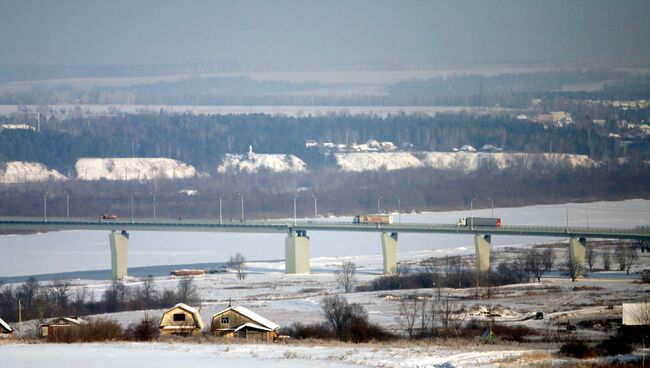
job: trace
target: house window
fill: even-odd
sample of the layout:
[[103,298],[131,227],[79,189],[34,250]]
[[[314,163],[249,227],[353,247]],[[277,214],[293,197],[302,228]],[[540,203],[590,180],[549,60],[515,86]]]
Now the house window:
[[229,323],[229,317],[221,317],[221,324],[223,324],[228,325]]
[[173,315],[173,321],[177,322],[180,321],[185,321],[186,318],[185,314],[181,313],[176,313],[174,314]]

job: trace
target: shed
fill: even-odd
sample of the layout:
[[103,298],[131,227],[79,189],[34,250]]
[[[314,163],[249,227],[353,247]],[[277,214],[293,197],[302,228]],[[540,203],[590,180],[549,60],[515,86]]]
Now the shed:
[[269,320],[246,308],[241,306],[230,307],[213,315],[211,322],[211,331],[214,335],[218,335],[229,338],[237,337],[250,340],[273,341],[277,339],[280,326]]
[[88,323],[87,321],[80,318],[76,316],[70,316],[68,317],[58,317],[50,320],[40,325],[39,324],[39,329],[41,337],[50,337],[55,336],[58,334],[64,333],[72,329],[77,328]]
[[0,319],[0,338],[6,337],[10,337],[13,333],[13,328],[1,318]]
[[180,302],[168,310],[163,313],[159,327],[162,335],[177,335],[188,336],[200,334],[204,325],[199,312],[197,309]]

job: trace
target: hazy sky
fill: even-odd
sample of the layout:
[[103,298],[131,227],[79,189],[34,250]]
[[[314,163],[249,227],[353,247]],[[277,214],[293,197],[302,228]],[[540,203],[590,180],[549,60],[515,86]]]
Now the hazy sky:
[[384,1],[380,0],[310,1],[303,0],[289,1],[134,1],[48,1],[0,0],[0,63],[29,64],[141,64],[220,62],[272,64],[429,63],[465,62],[502,60],[650,58],[650,0],[618,1],[571,0],[553,1]]

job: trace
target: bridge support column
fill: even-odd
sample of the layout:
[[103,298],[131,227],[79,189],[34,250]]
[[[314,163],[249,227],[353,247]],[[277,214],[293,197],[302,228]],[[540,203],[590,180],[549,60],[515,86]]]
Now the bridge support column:
[[572,263],[578,265],[578,276],[584,276],[585,265],[586,243],[586,238],[570,238],[569,243],[569,247],[570,259]]
[[475,235],[474,238],[476,255],[477,267],[477,272],[482,273],[489,272],[490,268],[490,257],[491,239],[491,235]]
[[285,239],[285,274],[310,274],[310,240],[305,231],[303,230],[299,230],[297,231],[291,231]]
[[383,271],[384,275],[391,275],[395,274],[397,265],[397,248],[398,234],[397,232],[393,232],[389,234],[385,232],[381,232],[381,236],[383,256]]
[[112,278],[115,280],[122,279],[127,276],[128,269],[127,265],[128,247],[129,234],[125,231],[118,232],[113,230],[109,235],[111,258]]

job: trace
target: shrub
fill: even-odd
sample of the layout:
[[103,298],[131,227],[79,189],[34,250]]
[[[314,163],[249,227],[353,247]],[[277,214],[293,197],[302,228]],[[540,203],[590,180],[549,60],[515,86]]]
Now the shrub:
[[157,322],[153,319],[146,315],[138,322],[131,324],[127,330],[126,333],[127,338],[138,341],[150,341],[158,337],[160,333],[159,331]]
[[617,334],[617,335],[609,338],[601,342],[597,347],[598,353],[601,355],[607,355],[611,356],[615,355],[631,353],[632,349],[631,345],[623,335]]
[[301,339],[313,338],[320,339],[331,339],[335,338],[335,334],[333,330],[325,323],[315,323],[307,324],[299,323],[295,323],[290,326],[282,329],[281,334],[284,335],[290,336],[294,338]]
[[573,357],[583,359],[595,357],[596,355],[595,349],[594,349],[585,343],[581,341],[571,341],[573,342],[568,342],[561,346],[560,353],[565,356]]

